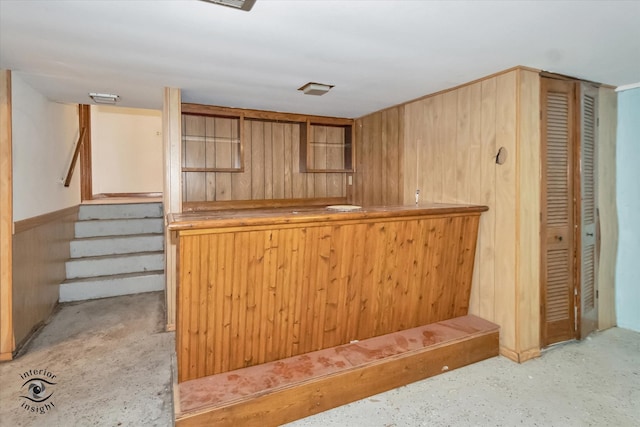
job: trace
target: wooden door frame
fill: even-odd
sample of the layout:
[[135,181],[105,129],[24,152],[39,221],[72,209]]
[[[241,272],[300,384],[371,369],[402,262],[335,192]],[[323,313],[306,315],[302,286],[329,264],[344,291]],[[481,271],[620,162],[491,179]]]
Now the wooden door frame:
[[15,340],[13,327],[12,280],[12,259],[13,225],[12,136],[12,125],[11,70],[0,70],[0,214],[0,361],[11,360],[15,346]]

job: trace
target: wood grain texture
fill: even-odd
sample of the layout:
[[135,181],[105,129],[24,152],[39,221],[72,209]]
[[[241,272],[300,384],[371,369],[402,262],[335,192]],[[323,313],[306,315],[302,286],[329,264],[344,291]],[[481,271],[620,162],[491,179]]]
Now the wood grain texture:
[[361,342],[329,349],[260,366],[237,371],[232,375],[223,374],[175,385],[177,392],[176,425],[181,426],[275,426],[324,411],[338,406],[476,362],[497,355],[498,345],[498,332],[496,326],[472,316],[466,316]]
[[274,122],[293,122],[302,123],[310,120],[315,123],[329,125],[335,125],[339,126],[353,124],[352,119],[291,113],[246,109],[227,107],[187,103],[182,103],[182,111],[186,113],[214,116],[220,116],[235,117],[242,116],[247,119]]
[[576,137],[578,117],[576,110],[576,81],[543,78],[541,82],[541,170],[541,264],[540,268],[541,280],[541,346],[545,346],[558,342],[576,338],[574,286],[576,278],[575,239],[578,230],[574,230],[576,213],[574,197],[579,197],[573,182],[579,182],[576,177],[574,150],[576,146]]
[[[166,224],[166,214],[173,213],[178,213],[182,211],[182,197],[183,185],[181,181],[182,147],[181,93],[179,89],[165,87],[163,99],[163,140],[164,162],[163,197],[163,207],[165,215],[165,226]],[[173,234],[166,229],[165,237],[166,317],[167,330],[174,330],[176,323],[177,249]]]
[[[479,214],[471,213],[376,217],[353,219],[347,214],[317,221],[317,217],[296,223],[266,219],[266,223],[243,221],[244,225],[221,228],[222,222],[210,221],[210,228],[179,231],[180,287],[178,297],[178,330],[177,345],[179,382],[321,349],[467,314]],[[234,289],[242,289],[243,297],[233,299]],[[228,336],[234,337],[234,346],[227,344]]]
[[15,349],[12,294],[12,266],[13,252],[12,248],[13,234],[13,185],[12,162],[12,125],[11,70],[0,70],[0,360],[10,360]]
[[[206,169],[211,165],[221,167],[235,161],[234,154],[218,145],[215,152],[197,139],[191,138],[183,141],[183,201],[185,205],[224,201],[303,199],[334,197],[346,198],[346,179],[343,173],[306,173],[300,162],[301,127],[306,130],[307,122],[299,123],[250,119],[241,120],[241,132],[243,167],[238,171]],[[314,126],[314,137],[318,136],[320,149],[316,153],[317,168],[327,168],[327,162],[344,163],[344,154],[339,155],[326,149],[331,144],[340,144],[344,137],[334,125]],[[200,116],[185,114],[183,118],[185,131],[189,134],[204,133],[207,121],[213,121],[210,127],[217,129],[216,135],[223,138],[235,138],[235,132],[227,122],[231,119]],[[337,123],[351,122],[336,119]]]
[[80,172],[81,176],[80,180],[81,184],[81,201],[90,200],[93,198],[92,176],[92,158],[91,105],[82,104],[78,106],[79,118],[79,129],[85,129],[85,134],[84,139],[80,147]]
[[527,70],[518,70],[518,136],[517,165],[518,169],[517,196],[517,269],[516,308],[517,312],[516,327],[516,348],[521,353],[539,352],[540,344],[540,265],[539,261],[540,247],[540,183],[541,179],[540,100],[540,79],[537,73]]
[[616,192],[616,136],[617,114],[617,94],[613,89],[601,87],[599,91],[599,119],[597,156],[598,168],[597,182],[600,242],[598,268],[598,292],[599,296],[598,307],[598,329],[604,329],[616,326],[615,299],[615,269],[618,241],[618,230]]
[[496,98],[496,146],[506,148],[508,155],[505,163],[501,165],[496,165],[496,224],[500,225],[496,229],[495,262],[495,283],[496,287],[495,302],[496,323],[501,324],[501,344],[517,351],[516,335],[515,331],[516,321],[516,235],[517,231],[516,218],[517,214],[516,197],[517,165],[516,131],[517,127],[516,118],[516,72],[498,76],[496,83],[497,87]]
[[13,240],[13,311],[15,341],[18,345],[28,337],[31,331],[42,323],[49,317],[58,301],[59,293],[59,285],[66,279],[65,263],[70,257],[69,245],[74,236],[78,207],[63,210],[61,215],[55,212],[47,216],[52,220],[45,222],[40,219],[33,227],[20,227],[24,230],[15,234]]
[[[405,204],[404,193],[406,189],[404,174],[411,174],[403,165],[404,141],[404,107],[397,107],[356,120],[356,137],[354,138],[356,155],[354,181],[354,204],[369,206]],[[409,156],[414,152],[409,147]],[[411,180],[410,175],[407,180]]]
[[[536,326],[539,284],[534,283],[541,267],[533,265],[540,256],[529,257],[530,250],[535,250],[539,237],[535,236],[539,228],[539,189],[539,154],[534,152],[539,145],[539,95],[535,93],[540,78],[537,70],[517,67],[438,93],[434,94],[357,119],[359,160],[356,184],[356,203],[365,204],[382,200],[385,189],[375,180],[381,173],[369,159],[388,154],[390,149],[375,139],[379,128],[376,120],[387,112],[402,108],[404,112],[399,122],[403,129],[403,155],[400,161],[403,176],[401,183],[403,204],[415,204],[415,191],[420,190],[420,202],[440,202],[473,203],[489,206],[489,210],[480,218],[476,264],[470,300],[470,312],[500,324],[502,328],[501,347],[517,354],[539,347],[536,336]],[[496,155],[501,146],[506,148],[507,156],[504,165],[496,165]],[[370,145],[363,143],[370,140],[376,142]]]

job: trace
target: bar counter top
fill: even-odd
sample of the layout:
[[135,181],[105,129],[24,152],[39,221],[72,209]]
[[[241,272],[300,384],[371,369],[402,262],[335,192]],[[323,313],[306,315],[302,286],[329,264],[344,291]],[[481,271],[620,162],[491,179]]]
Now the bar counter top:
[[480,213],[488,210],[487,206],[478,205],[430,203],[429,204],[398,206],[370,206],[360,207],[349,205],[341,205],[332,207],[288,207],[207,211],[168,214],[168,229],[174,231],[249,226],[295,224],[314,222],[341,221],[350,221],[391,218],[406,218],[424,216],[435,216]]

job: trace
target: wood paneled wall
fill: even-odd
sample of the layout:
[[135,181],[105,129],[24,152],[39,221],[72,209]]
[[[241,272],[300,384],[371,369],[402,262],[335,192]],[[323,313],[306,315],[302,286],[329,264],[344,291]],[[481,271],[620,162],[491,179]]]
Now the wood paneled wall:
[[[402,167],[397,171],[378,160],[370,168],[358,171],[356,201],[379,203],[388,192],[376,179],[384,173],[398,177],[401,187],[399,203],[414,204],[417,189],[420,202],[471,203],[486,205],[490,208],[481,218],[469,312],[501,325],[501,352],[516,360],[535,356],[539,349],[539,281],[538,277],[539,213],[539,77],[536,71],[518,68],[371,115],[357,121],[361,125],[358,152],[370,150],[369,158],[385,159],[389,150],[377,141],[384,128],[401,129],[400,159]],[[506,155],[506,161],[500,165],[495,162],[500,147]]]
[[179,382],[280,359],[435,322],[467,314],[479,213],[468,214],[424,215],[402,218],[369,218],[322,221],[315,219],[297,224],[261,225],[181,231],[179,236],[180,282],[178,309],[177,345]]
[[33,330],[50,316],[59,298],[59,285],[66,279],[65,262],[70,258],[70,242],[74,237],[74,228],[78,213],[78,206],[65,209],[16,222],[13,243],[13,320],[15,339],[18,344],[24,341]]
[[[501,353],[514,360],[523,361],[540,354],[540,223],[540,76],[537,70],[517,67],[453,89],[432,95],[358,119],[357,149],[361,156],[358,164],[356,200],[364,204],[378,204],[389,193],[378,178],[383,174],[399,177],[403,204],[415,204],[415,190],[420,190],[420,201],[472,203],[490,206],[488,211],[481,217],[470,306],[470,312],[500,325]],[[615,92],[605,87],[600,89],[599,167],[598,172],[602,237],[599,266],[599,328],[615,325],[614,296],[615,249],[617,244],[617,225],[615,211],[615,142],[616,108]],[[382,162],[389,149],[381,141],[385,128],[402,129],[401,171]],[[500,165],[496,163],[496,157],[502,146],[507,159]],[[404,115],[394,114],[403,109]]]
[[244,167],[243,172],[183,172],[183,202],[243,200],[323,198],[330,197],[346,197],[346,179],[344,173],[300,173],[300,127],[305,124],[245,119],[243,131]]
[[354,177],[354,204],[366,206],[394,205],[403,204],[405,198],[404,175],[407,171],[403,168],[404,130],[404,106],[399,106],[359,119],[355,121],[356,135],[355,140],[356,161]]

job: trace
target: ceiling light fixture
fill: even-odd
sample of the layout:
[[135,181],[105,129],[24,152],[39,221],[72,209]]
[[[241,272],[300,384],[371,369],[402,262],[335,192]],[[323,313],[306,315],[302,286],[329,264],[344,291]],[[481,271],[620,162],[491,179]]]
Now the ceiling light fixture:
[[89,96],[95,103],[100,104],[112,104],[110,105],[116,104],[120,97],[118,95],[101,93],[89,93]]
[[315,95],[319,96],[324,94],[334,87],[334,85],[330,85],[312,82],[310,82],[297,89],[301,91],[306,95]]
[[250,11],[254,4],[256,0],[200,0],[202,1],[215,4],[226,6],[245,11]]

